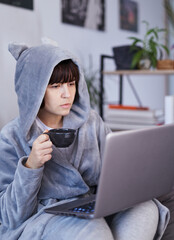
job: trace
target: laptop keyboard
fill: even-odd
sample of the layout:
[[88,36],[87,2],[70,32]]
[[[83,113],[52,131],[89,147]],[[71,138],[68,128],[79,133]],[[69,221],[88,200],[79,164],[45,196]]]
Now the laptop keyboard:
[[71,211],[75,213],[94,213],[95,201],[93,201],[89,203],[81,206],[70,209],[69,211]]

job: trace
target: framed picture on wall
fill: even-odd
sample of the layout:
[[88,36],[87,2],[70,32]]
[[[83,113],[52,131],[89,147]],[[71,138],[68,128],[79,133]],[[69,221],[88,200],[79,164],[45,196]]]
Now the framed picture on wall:
[[0,3],[2,3],[14,6],[28,9],[33,10],[33,0],[0,0]]
[[82,27],[90,28],[91,29],[104,31],[105,29],[105,0],[62,0],[62,22],[65,23]]
[[120,0],[120,29],[136,32],[138,32],[138,6],[137,2],[130,0]]

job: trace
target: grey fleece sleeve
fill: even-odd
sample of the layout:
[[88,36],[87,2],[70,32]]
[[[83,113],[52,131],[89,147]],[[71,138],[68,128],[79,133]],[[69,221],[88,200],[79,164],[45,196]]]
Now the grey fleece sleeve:
[[27,157],[24,157],[19,160],[16,171],[14,177],[14,179],[11,184],[9,184],[5,191],[1,193],[0,202],[1,212],[0,221],[2,221],[2,224],[7,227],[12,229],[17,227],[18,226],[31,216],[35,210],[37,205],[37,194],[40,188],[42,176],[43,174],[43,170],[44,166],[38,169],[31,169],[27,168],[23,165],[23,161],[25,161]]

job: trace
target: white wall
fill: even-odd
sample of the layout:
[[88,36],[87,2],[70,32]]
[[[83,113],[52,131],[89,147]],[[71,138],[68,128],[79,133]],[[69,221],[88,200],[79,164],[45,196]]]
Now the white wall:
[[[99,69],[100,57],[101,54],[113,55],[112,52],[112,47],[129,43],[128,36],[141,36],[145,33],[145,28],[141,21],[143,20],[147,20],[153,28],[155,26],[164,27],[164,10],[162,4],[163,0],[137,0],[139,7],[139,33],[135,33],[121,30],[119,28],[119,18],[118,14],[119,8],[119,1],[111,0],[105,0],[106,4],[106,30],[102,32],[79,27],[61,23],[61,0],[34,0],[34,11],[27,10],[6,5],[0,3],[0,29],[1,33],[0,42],[0,74],[1,78],[0,97],[0,107],[1,111],[0,116],[0,128],[6,123],[18,114],[16,97],[13,83],[15,67],[15,61],[8,51],[8,43],[12,41],[24,42],[30,46],[33,45],[39,44],[41,37],[45,36],[56,40],[60,46],[67,49],[79,57],[85,68],[88,66],[89,54],[93,57],[94,69]],[[165,84],[164,77],[153,77],[137,77],[132,79],[144,105],[153,108],[163,108],[164,97],[165,93]],[[117,78],[111,77],[111,80],[106,78],[107,85],[106,96],[112,100],[117,98],[118,84]],[[133,95],[125,80],[124,97],[124,103],[129,104],[137,104]],[[107,63],[107,70],[114,70],[115,66],[111,60]]]

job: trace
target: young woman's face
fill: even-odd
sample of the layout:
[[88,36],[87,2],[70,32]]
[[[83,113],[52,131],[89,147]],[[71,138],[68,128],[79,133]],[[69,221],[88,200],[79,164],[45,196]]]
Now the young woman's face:
[[61,83],[59,83],[49,84],[46,90],[44,98],[44,107],[42,111],[50,115],[65,116],[69,114],[70,110],[74,100],[76,92],[76,84],[74,80],[73,82]]

